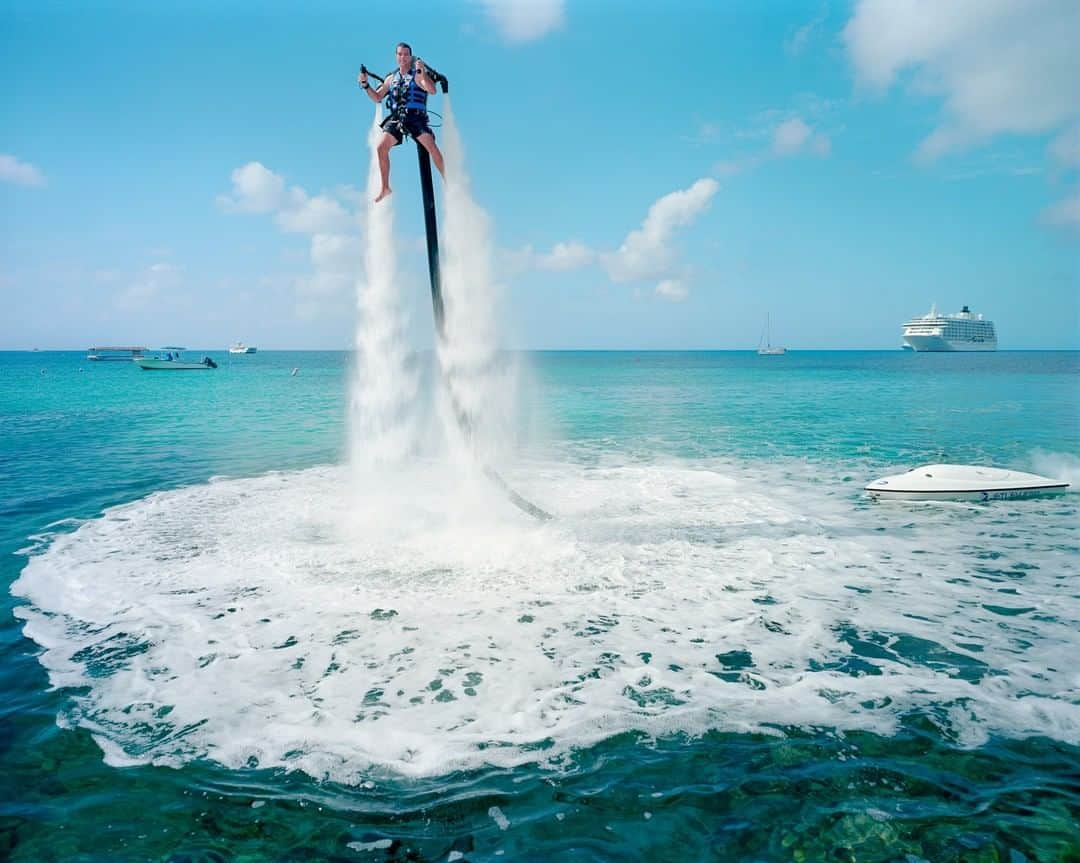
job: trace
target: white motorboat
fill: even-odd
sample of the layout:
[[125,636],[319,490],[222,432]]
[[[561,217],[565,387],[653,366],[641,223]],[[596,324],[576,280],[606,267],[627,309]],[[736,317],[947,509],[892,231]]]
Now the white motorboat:
[[249,346],[245,345],[241,342],[238,342],[231,345],[228,350],[230,354],[255,354],[258,349],[254,346]]
[[915,468],[905,473],[883,477],[865,486],[866,492],[874,499],[920,500],[966,500],[987,501],[1031,497],[1064,492],[1069,486],[1068,482],[1008,469],[969,465],[933,464]]
[[217,368],[217,363],[207,355],[198,361],[191,361],[186,359],[182,353],[187,349],[180,347],[162,347],[156,357],[134,357],[133,361],[139,365],[143,370],[205,370]]

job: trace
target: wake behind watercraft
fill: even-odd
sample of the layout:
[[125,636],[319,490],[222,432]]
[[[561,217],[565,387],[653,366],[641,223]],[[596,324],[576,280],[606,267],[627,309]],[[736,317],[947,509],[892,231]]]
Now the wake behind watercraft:
[[[416,141],[423,205],[433,312],[437,336],[441,344],[446,345],[445,308],[442,294],[437,221],[430,154]],[[515,492],[500,474],[491,466],[481,462],[482,472],[505,493],[511,502],[525,513],[542,521],[550,520],[553,516]],[[464,436],[471,442],[474,438],[473,423],[467,412],[457,399],[448,372],[444,369],[447,379],[447,388],[455,418]],[[448,78],[426,64],[428,74],[444,94],[448,94]],[[361,64],[361,72],[381,83],[386,80]],[[404,135],[412,137],[405,129]]]

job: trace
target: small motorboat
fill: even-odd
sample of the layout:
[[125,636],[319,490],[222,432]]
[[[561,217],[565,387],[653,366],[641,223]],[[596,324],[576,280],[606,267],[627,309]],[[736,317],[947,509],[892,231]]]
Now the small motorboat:
[[229,354],[255,354],[258,349],[254,346],[246,345],[242,342],[233,343],[229,348]]
[[185,359],[183,353],[187,349],[179,347],[165,347],[160,349],[158,355],[153,357],[134,357],[133,361],[139,365],[143,370],[200,370],[217,369],[217,363],[207,355],[198,361],[192,361]]
[[865,486],[866,492],[874,499],[915,500],[970,500],[983,501],[1022,498],[1061,493],[1069,487],[1068,482],[1008,469],[969,465],[933,464],[915,468],[904,473],[880,478]]

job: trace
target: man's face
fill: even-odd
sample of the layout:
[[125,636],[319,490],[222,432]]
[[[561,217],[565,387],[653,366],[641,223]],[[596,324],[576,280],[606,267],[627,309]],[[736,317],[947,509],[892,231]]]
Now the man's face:
[[403,46],[398,46],[396,50],[396,56],[399,69],[405,71],[412,65],[412,55],[410,49]]

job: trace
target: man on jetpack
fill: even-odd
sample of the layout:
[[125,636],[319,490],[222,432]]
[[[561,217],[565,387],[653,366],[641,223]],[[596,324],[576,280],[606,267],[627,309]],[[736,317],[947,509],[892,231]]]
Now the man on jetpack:
[[368,96],[377,103],[387,96],[388,115],[381,124],[384,134],[377,147],[382,187],[376,203],[392,193],[389,183],[389,152],[392,147],[402,143],[405,134],[410,135],[427,150],[441,174],[445,177],[443,157],[428,123],[426,96],[436,94],[436,86],[423,61],[413,57],[411,47],[402,41],[396,47],[397,70],[383,80],[378,88],[369,87],[367,69],[362,67],[357,81]]

